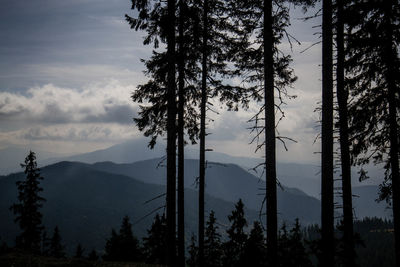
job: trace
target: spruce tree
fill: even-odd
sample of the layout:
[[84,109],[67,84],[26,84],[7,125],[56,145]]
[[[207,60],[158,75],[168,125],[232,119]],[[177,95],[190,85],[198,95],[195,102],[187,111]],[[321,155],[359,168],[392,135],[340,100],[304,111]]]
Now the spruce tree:
[[117,234],[113,228],[112,230],[110,239],[107,240],[105,248],[105,255],[103,256],[104,260],[111,261],[139,261],[141,258],[141,253],[138,241],[132,232],[132,226],[130,222],[128,216],[124,216],[119,233]]
[[98,254],[95,249],[93,249],[88,255],[87,259],[90,261],[98,261],[99,259],[99,258]]
[[335,252],[334,239],[334,213],[333,190],[333,70],[332,51],[333,45],[332,40],[332,0],[323,0],[322,11],[323,9],[322,26],[322,120],[321,143],[322,147],[321,154],[321,202],[322,256],[321,266],[327,267],[334,266],[334,256]]
[[206,266],[213,267],[217,267],[222,266],[222,251],[221,236],[219,232],[218,226],[216,225],[216,221],[215,214],[213,210],[211,210],[208,221],[206,223],[205,235],[204,246],[204,262]]
[[20,226],[22,233],[17,238],[16,242],[18,247],[34,253],[40,253],[41,243],[41,235],[44,228],[42,225],[42,215],[40,211],[45,200],[40,194],[44,189],[40,186],[40,180],[43,180],[40,174],[40,169],[37,167],[36,156],[34,152],[30,151],[24,162],[21,166],[24,170],[26,177],[25,181],[19,181],[16,183],[18,190],[18,199],[19,203],[13,204],[10,208],[16,216],[15,221]]
[[266,244],[265,242],[264,231],[259,221],[254,221],[253,226],[245,245],[243,254],[240,260],[241,263],[245,265],[257,267],[266,266],[267,259],[265,251],[266,249]]
[[168,245],[166,237],[167,230],[166,225],[166,219],[164,213],[161,217],[157,214],[150,228],[147,232],[147,237],[143,237],[143,246],[144,254],[147,263],[158,264],[166,264],[167,245]]
[[400,261],[400,221],[397,217],[399,213],[400,202],[399,161],[398,157],[399,127],[399,105],[400,101],[399,90],[400,59],[398,54],[399,38],[400,28],[398,24],[400,16],[400,6],[398,1],[352,1],[348,8],[348,37],[346,41],[346,69],[349,74],[346,78],[346,85],[352,98],[349,108],[351,151],[354,164],[362,165],[370,163],[383,164],[386,170],[384,180],[380,187],[380,200],[385,199],[392,202],[395,236],[395,243],[396,259],[398,266]]
[[247,239],[247,235],[245,232],[244,228],[247,227],[247,221],[244,216],[244,205],[241,199],[235,204],[235,210],[232,211],[231,215],[228,216],[228,219],[231,224],[230,228],[226,231],[228,235],[228,242],[224,243],[224,247],[223,266],[240,266],[240,260],[242,256]]
[[276,135],[276,114],[283,116],[282,109],[285,99],[293,97],[286,90],[296,79],[293,71],[289,66],[292,58],[278,50],[278,46],[285,35],[286,28],[289,24],[289,9],[284,1],[268,1],[255,0],[251,1],[233,1],[234,12],[232,18],[241,26],[239,34],[243,36],[238,43],[238,49],[233,53],[238,60],[235,63],[245,82],[248,86],[251,97],[261,103],[260,108],[250,121],[254,124],[252,131],[255,135],[253,141],[257,144],[256,151],[264,148],[264,162],[266,182],[266,208],[268,257],[272,265],[277,265],[277,214],[276,175],[276,139],[283,141],[287,138]]
[[191,239],[188,251],[189,257],[187,260],[187,263],[189,267],[195,267],[199,266],[198,254],[198,250],[197,241],[195,235],[192,233]]
[[57,225],[54,229],[53,235],[51,239],[50,238],[49,256],[51,256],[57,258],[64,258],[65,256],[64,246],[62,243],[62,241],[58,226]]
[[344,9],[346,1],[342,0],[336,0],[336,45],[337,49],[336,80],[336,85],[337,91],[336,93],[338,105],[339,121],[338,123],[340,139],[340,159],[342,183],[343,215],[343,236],[345,256],[345,266],[354,266],[355,262],[354,233],[353,230],[353,213],[352,196],[351,173],[351,163],[349,145],[350,147],[348,124],[348,92],[345,87],[345,71],[344,67],[345,63],[344,37],[345,11]]
[[81,243],[78,243],[77,247],[76,248],[74,257],[79,259],[83,258],[84,250],[82,247]]

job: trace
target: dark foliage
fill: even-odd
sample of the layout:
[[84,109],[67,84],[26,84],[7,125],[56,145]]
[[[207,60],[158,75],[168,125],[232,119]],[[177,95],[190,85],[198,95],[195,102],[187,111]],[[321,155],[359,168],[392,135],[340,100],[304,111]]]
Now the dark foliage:
[[213,267],[217,267],[222,266],[221,258],[222,252],[221,233],[220,235],[218,227],[216,223],[215,212],[211,210],[208,221],[206,223],[205,233],[204,248],[204,261],[206,266]]
[[143,238],[143,247],[145,259],[147,263],[162,264],[166,264],[167,245],[166,234],[167,232],[165,215],[159,216],[158,213],[155,217],[154,221],[151,226],[151,227],[148,231],[147,237]]
[[188,256],[187,262],[188,266],[193,267],[199,266],[198,265],[198,249],[197,242],[196,238],[194,234],[192,234],[190,244],[188,250],[189,258]]
[[278,247],[279,255],[279,263],[281,267],[288,266],[311,267],[312,265],[310,258],[309,253],[306,248],[302,231],[299,221],[297,219],[292,229],[288,232],[285,225],[283,225],[280,231],[279,240],[279,249]]
[[63,258],[65,257],[64,246],[62,243],[62,241],[61,236],[57,225],[54,229],[53,235],[51,239],[50,238],[49,256],[57,258]]
[[245,232],[245,227],[247,227],[247,222],[244,216],[244,205],[241,199],[235,205],[235,210],[232,211],[231,215],[227,216],[231,224],[230,228],[226,231],[228,235],[228,241],[223,244],[224,251],[223,262],[223,266],[241,266],[241,260],[244,249],[247,239],[247,235]]
[[84,256],[84,250],[81,244],[82,243],[78,243],[77,247],[76,248],[74,257],[80,259],[84,257],[83,254]]
[[88,255],[87,259],[90,261],[97,261],[99,260],[99,256],[97,252],[95,252],[97,251],[93,249]]
[[19,203],[13,205],[9,208],[16,214],[15,222],[19,224],[22,232],[17,238],[16,242],[18,247],[36,253],[40,253],[41,241],[41,235],[44,228],[42,225],[42,215],[39,209],[43,206],[44,198],[40,196],[40,192],[44,190],[40,186],[40,180],[44,179],[40,175],[40,169],[37,167],[36,156],[34,152],[30,151],[24,162],[21,166],[24,170],[26,177],[25,181],[18,181],[16,184],[18,188],[18,197]]
[[266,245],[265,241],[264,232],[260,223],[257,221],[253,223],[253,227],[245,244],[243,254],[241,258],[240,262],[249,266],[259,267],[266,266],[267,259],[265,251],[266,251]]
[[114,229],[112,230],[110,239],[107,240],[105,248],[105,254],[103,257],[104,260],[109,261],[139,261],[141,258],[141,252],[137,238],[133,235],[132,230],[132,225],[129,221],[129,217],[125,216],[122,221],[121,227],[118,235]]

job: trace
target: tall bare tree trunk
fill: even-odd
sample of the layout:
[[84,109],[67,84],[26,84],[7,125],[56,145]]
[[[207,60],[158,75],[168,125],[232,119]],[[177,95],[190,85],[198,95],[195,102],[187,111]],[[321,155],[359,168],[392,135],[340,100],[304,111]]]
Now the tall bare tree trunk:
[[385,31],[386,29],[385,38],[386,36],[385,45],[386,78],[388,89],[389,119],[390,131],[389,133],[390,137],[390,161],[392,185],[392,200],[393,216],[395,235],[395,246],[396,266],[400,266],[400,217],[399,219],[400,211],[400,189],[399,164],[398,131],[397,118],[396,95],[399,91],[395,82],[395,70],[394,72],[395,64],[394,59],[398,57],[396,49],[393,45],[393,28],[392,17],[393,15],[392,10],[394,7],[394,3],[398,4],[396,0],[384,0],[384,8],[386,24]]
[[333,191],[333,99],[332,56],[332,0],[323,0],[322,42],[322,128],[322,164],[321,199],[321,213],[322,235],[322,253],[321,266],[328,267],[334,266],[334,214]]
[[343,205],[344,245],[345,261],[345,266],[354,266],[355,262],[355,258],[353,226],[353,213],[352,198],[351,175],[351,165],[349,147],[348,120],[348,110],[347,105],[348,93],[344,87],[344,62],[345,58],[344,51],[344,34],[343,9],[344,7],[343,0],[337,0],[337,34],[336,38],[337,52],[337,68],[336,72],[337,86],[337,97],[339,109],[339,121],[340,143],[341,159],[342,181]]
[[276,180],[276,154],[275,131],[275,117],[274,94],[274,67],[273,50],[274,46],[272,10],[272,1],[265,0],[264,3],[264,81],[265,129],[265,155],[266,177],[266,196],[267,232],[268,260],[271,266],[277,266],[278,261],[277,252],[277,203]]
[[200,135],[200,151],[199,174],[199,230],[198,234],[199,238],[199,265],[200,267],[204,266],[204,198],[205,176],[205,138],[206,134],[205,129],[207,94],[207,59],[208,55],[207,50],[208,35],[207,37],[208,21],[208,0],[203,0],[203,29],[202,66],[202,81],[201,94]]
[[185,62],[184,55],[184,45],[183,27],[184,19],[183,0],[180,0],[179,5],[179,55],[178,70],[179,76],[178,81],[179,85],[178,94],[179,99],[178,102],[179,103],[178,108],[178,266],[185,266],[185,239],[184,232],[185,234],[184,217],[184,104],[185,100],[184,85],[184,66]]
[[176,197],[176,127],[175,123],[176,119],[176,96],[175,87],[176,89],[175,80],[175,0],[168,0],[168,27],[167,42],[168,64],[168,86],[167,97],[168,101],[167,106],[167,198],[167,242],[168,246],[167,253],[167,262],[168,266],[176,266]]

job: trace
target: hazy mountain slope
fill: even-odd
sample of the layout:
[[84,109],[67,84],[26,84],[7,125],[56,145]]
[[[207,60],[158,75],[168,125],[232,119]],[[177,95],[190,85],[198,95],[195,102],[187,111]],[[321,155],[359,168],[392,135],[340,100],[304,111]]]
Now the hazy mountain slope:
[[[265,191],[265,182],[252,175],[237,165],[231,164],[209,163],[206,172],[206,193],[218,198],[235,203],[241,197],[244,204],[250,208],[258,211],[260,210]],[[306,224],[319,222],[320,202],[314,198],[297,189],[284,187],[284,190],[278,190],[278,205],[279,215],[282,220],[294,221],[295,218],[299,218],[302,223]],[[98,170],[130,176],[138,178],[145,182],[164,185],[166,175],[165,168],[160,159],[153,159],[127,164],[117,164],[110,162],[104,162],[91,165]],[[196,189],[195,181],[198,174],[198,160],[185,160],[185,188]]]
[[46,164],[44,164],[48,158],[52,158],[61,157],[61,154],[53,153],[36,149],[35,147],[16,145],[17,146],[12,146],[0,149],[0,175],[4,175],[9,174],[13,172],[19,172],[22,170],[20,166],[23,162],[25,158],[29,153],[30,149],[36,152],[38,163],[42,166]]
[[[43,207],[44,221],[46,226],[51,232],[55,225],[59,226],[62,236],[70,251],[74,250],[77,243],[81,242],[83,246],[89,250],[93,248],[100,250],[104,248],[106,238],[108,238],[112,227],[119,229],[122,217],[127,214],[131,217],[132,222],[139,222],[133,225],[134,234],[141,237],[147,234],[146,230],[151,224],[154,215],[139,220],[153,210],[164,205],[164,197],[160,198],[147,204],[143,204],[148,200],[165,192],[165,187],[152,184],[147,184],[125,176],[107,173],[95,170],[86,164],[66,162],[62,162],[42,169],[42,174],[45,178],[42,184],[44,189],[43,195],[47,200]],[[21,173],[0,177],[0,237],[9,243],[13,243],[19,227],[12,222],[14,217],[9,208],[16,200],[17,194],[15,182],[25,177]],[[189,238],[191,232],[197,232],[197,192],[187,189],[186,194],[186,231]],[[206,210],[214,209],[218,220],[222,225],[228,225],[227,216],[234,207],[234,204],[206,195]],[[246,209],[246,216],[252,221],[258,217],[258,212]]]
[[[144,138],[140,138],[135,140],[116,145],[109,148],[79,155],[61,158],[54,158],[43,162],[44,165],[61,161],[61,160],[76,161],[91,163],[105,161],[109,161],[117,163],[130,163],[155,158],[159,158],[165,155],[165,146],[161,140],[152,151],[147,147],[148,139]],[[320,166],[316,164],[280,163],[277,164],[277,175],[280,182],[287,187],[297,188],[309,195],[319,199],[321,190],[320,179]],[[233,156],[213,151],[206,153],[206,161],[233,164],[240,166],[245,170],[258,177],[261,173],[261,169],[256,173],[250,170],[263,161],[259,158]],[[361,184],[358,180],[357,168],[353,168],[352,177],[353,186],[370,185],[374,185],[379,184],[382,179],[382,171],[379,167],[371,166],[365,167],[369,172],[371,178]],[[188,146],[185,150],[185,157],[188,159],[198,159],[199,153],[196,146]],[[337,179],[341,175],[338,172]]]
[[379,190],[378,186],[372,186],[362,186],[353,188],[352,192],[355,197],[353,197],[353,205],[355,209],[355,215],[357,219],[361,219],[365,217],[373,217],[373,216],[381,218],[388,218],[392,219],[392,208],[387,206],[389,205],[385,201],[379,202],[375,201],[378,197],[378,190]]

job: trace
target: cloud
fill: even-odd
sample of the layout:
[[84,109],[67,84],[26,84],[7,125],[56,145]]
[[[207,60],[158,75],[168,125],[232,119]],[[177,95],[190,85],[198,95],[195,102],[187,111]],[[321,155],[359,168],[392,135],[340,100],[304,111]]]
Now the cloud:
[[121,140],[129,140],[135,132],[133,125],[105,124],[79,124],[55,125],[41,127],[32,127],[18,131],[18,137],[21,139],[33,141],[58,141],[81,142],[117,142]]
[[50,84],[40,87],[31,88],[24,94],[5,92],[0,92],[0,117],[2,120],[18,122],[28,125],[33,124],[55,124],[78,123],[109,123],[130,124],[133,118],[136,114],[136,106],[130,99],[130,95],[135,86],[131,85],[124,85],[114,80],[104,84],[93,84],[81,90],[58,87]]

